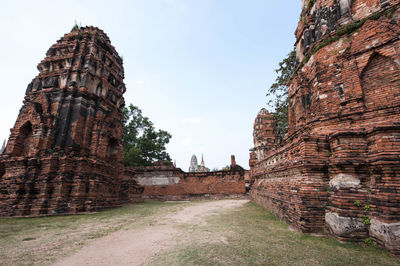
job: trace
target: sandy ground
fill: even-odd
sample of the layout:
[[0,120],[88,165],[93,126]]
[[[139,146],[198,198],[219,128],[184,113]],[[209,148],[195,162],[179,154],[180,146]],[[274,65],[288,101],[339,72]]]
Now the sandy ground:
[[210,215],[217,214],[227,210],[241,206],[249,201],[247,200],[222,200],[218,201],[204,202],[191,206],[187,207],[175,213],[160,218],[160,223],[143,229],[131,230],[121,230],[99,239],[90,245],[83,248],[71,256],[63,259],[55,264],[56,266],[77,265],[139,265],[144,264],[163,250],[175,244],[178,236],[182,234],[184,229],[181,225],[197,225],[201,226],[206,225],[205,218]]

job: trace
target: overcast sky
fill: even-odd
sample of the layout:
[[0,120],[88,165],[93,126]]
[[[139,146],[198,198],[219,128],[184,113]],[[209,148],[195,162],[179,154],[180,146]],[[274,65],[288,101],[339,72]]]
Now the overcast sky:
[[140,107],[156,127],[169,131],[173,136],[167,149],[171,156],[183,170],[188,170],[192,154],[196,154],[199,160],[203,153],[206,166],[210,168],[220,168],[230,163],[230,155],[235,153],[237,163],[248,169],[249,150],[252,146],[252,125],[257,112],[267,104],[266,90],[274,80],[278,64],[292,48],[294,43],[294,33],[300,13],[301,0],[191,0],[71,1],[11,1],[0,0],[0,57],[1,89],[0,106],[1,110],[0,138],[7,138],[21,108],[26,86],[38,73],[36,66],[43,59],[48,48],[73,27],[75,19],[81,26],[92,25],[103,29],[120,55],[124,57],[125,79],[127,90],[124,96],[127,104],[132,103]]

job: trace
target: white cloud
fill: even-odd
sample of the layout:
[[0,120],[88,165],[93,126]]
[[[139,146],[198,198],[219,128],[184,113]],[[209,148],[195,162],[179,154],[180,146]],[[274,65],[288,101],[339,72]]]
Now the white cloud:
[[138,84],[143,84],[146,82],[143,80],[135,80],[135,83]]

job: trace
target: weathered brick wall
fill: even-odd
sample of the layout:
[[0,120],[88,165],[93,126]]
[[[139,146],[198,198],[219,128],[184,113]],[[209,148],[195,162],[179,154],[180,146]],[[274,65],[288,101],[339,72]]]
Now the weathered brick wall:
[[304,61],[292,79],[289,90],[289,132],[279,147],[268,152],[262,161],[252,162],[251,176],[256,180],[250,194],[255,201],[272,210],[283,219],[305,232],[320,232],[326,230],[341,240],[364,240],[369,236],[395,254],[400,254],[400,61],[400,21],[399,1],[340,0],[342,1],[317,1],[313,7],[302,12],[303,17],[296,32],[298,58]]
[[180,168],[168,167],[149,167],[145,168],[139,168],[127,169],[125,175],[135,180],[140,185],[144,187],[143,198],[153,198],[175,200],[194,198],[212,198],[235,197],[246,195],[246,177],[247,171],[239,167],[226,171],[189,173],[183,172]]
[[272,211],[282,219],[294,225],[301,230],[305,232],[317,232],[323,230],[324,224],[324,203],[327,199],[326,185],[328,181],[327,168],[325,161],[327,158],[327,144],[325,138],[320,138],[303,135],[292,140],[287,139],[287,144],[277,150],[271,152],[251,170],[254,172],[253,177],[255,181],[251,189],[250,194],[254,201]]
[[128,190],[131,194],[140,193],[141,188],[132,182],[123,180],[122,150],[123,116],[120,108],[124,103],[123,94],[126,88],[123,82],[124,74],[121,59],[105,33],[96,27],[75,28],[50,47],[45,58],[38,66],[40,73],[27,87],[24,102],[14,127],[11,132],[5,152],[1,155],[0,188],[0,216],[70,213],[95,210],[119,205],[131,199],[136,199],[123,194]]

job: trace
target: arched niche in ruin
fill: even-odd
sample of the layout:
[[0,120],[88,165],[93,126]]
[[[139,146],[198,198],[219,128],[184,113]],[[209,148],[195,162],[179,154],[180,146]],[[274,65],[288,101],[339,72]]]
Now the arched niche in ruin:
[[18,133],[14,147],[13,151],[13,155],[18,156],[29,156],[32,152],[34,148],[32,145],[33,145],[33,138],[32,140],[33,130],[32,125],[30,121],[28,121],[20,127]]
[[107,159],[112,160],[116,160],[118,155],[119,149],[119,144],[117,139],[115,138],[110,138],[109,141],[107,148],[106,157]]
[[5,172],[5,168],[3,163],[1,161],[0,163],[0,178],[2,178],[4,176]]
[[371,56],[367,65],[364,69],[361,76],[361,84],[363,91],[365,107],[370,110],[388,107],[396,104],[400,104],[400,96],[399,92],[400,84],[400,67],[390,58],[377,53],[376,53]]

